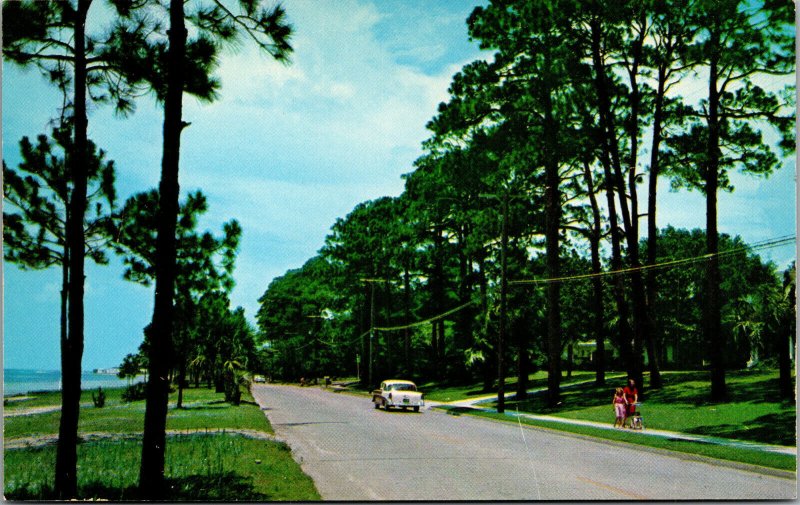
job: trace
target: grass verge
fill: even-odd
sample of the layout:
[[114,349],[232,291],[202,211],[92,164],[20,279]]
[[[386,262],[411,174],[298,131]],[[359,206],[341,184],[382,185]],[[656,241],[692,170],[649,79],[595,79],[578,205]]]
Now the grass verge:
[[[170,394],[170,406],[167,422],[167,430],[201,430],[214,431],[226,429],[248,429],[272,432],[271,427],[249,393],[242,393],[242,406],[233,406],[223,401],[223,393],[217,393],[209,389],[184,389],[183,409],[176,409],[177,393]],[[108,432],[129,434],[140,433],[144,423],[145,401],[127,402],[121,400],[121,389],[110,389],[107,393],[105,408],[95,408],[91,403],[82,405],[79,422],[79,433]],[[56,410],[34,415],[12,415],[4,418],[5,438],[31,437],[57,434],[61,412]],[[59,407],[60,398],[59,394],[47,393],[40,397],[37,393],[29,400],[12,402],[20,405],[7,411],[12,414],[26,408]],[[88,393],[83,392],[84,400]]]
[[[171,394],[167,430],[196,430],[204,433],[171,436],[167,445],[165,471],[170,491],[165,501],[311,501],[320,499],[312,480],[302,472],[284,443],[250,438],[224,431],[245,430],[267,433],[273,432],[269,422],[249,394],[243,394],[241,406],[233,406],[222,401],[223,394],[204,388],[184,390],[184,409],[175,409],[176,393]],[[106,406],[102,408],[84,405],[81,410],[79,434],[96,432],[115,434],[112,438],[82,443],[78,447],[78,474],[80,499],[137,500],[137,485],[142,445],[137,438],[143,427],[145,401],[126,403],[121,401],[121,390],[107,390]],[[6,441],[30,440],[32,447],[4,450],[5,497],[14,500],[53,500],[53,472],[55,465],[55,446],[36,444],[37,437],[57,434],[60,415],[59,411],[36,413],[36,409],[59,406],[60,398],[57,393],[31,394],[29,399],[13,401],[15,405],[4,420]],[[31,411],[29,415],[12,415],[24,409]],[[83,400],[91,399],[90,392],[85,392]]]
[[[232,501],[307,501],[320,499],[312,480],[303,473],[292,459],[286,444],[244,438],[238,435],[220,434],[216,435],[185,435],[170,437],[167,446],[165,474],[168,480],[169,494],[164,498],[168,501]],[[84,499],[97,499],[117,501],[138,499],[137,481],[141,452],[140,442],[131,440],[115,440],[79,445],[78,452],[80,497]],[[46,500],[55,498],[52,489],[53,470],[55,463],[55,446],[31,449],[10,450],[5,452],[5,497],[12,500]]]

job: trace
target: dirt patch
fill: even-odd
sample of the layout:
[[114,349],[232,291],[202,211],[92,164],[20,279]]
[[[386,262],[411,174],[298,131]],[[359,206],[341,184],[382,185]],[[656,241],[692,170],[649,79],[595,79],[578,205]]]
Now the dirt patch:
[[7,402],[15,402],[27,400],[35,398],[32,396],[12,396],[10,397],[4,397],[4,401]]
[[61,410],[59,406],[43,406],[39,407],[20,408],[11,410],[4,410],[3,417],[11,417],[29,415],[47,413]]

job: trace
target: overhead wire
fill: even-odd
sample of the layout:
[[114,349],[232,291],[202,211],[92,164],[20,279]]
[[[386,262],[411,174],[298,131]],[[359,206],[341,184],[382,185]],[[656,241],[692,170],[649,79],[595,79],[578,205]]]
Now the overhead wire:
[[787,235],[741,247],[693,257],[677,259],[654,264],[649,264],[609,271],[552,278],[522,279],[509,281],[509,285],[518,285],[541,284],[557,283],[633,273],[634,272],[668,268],[683,265],[707,261],[714,257],[723,258],[746,252],[780,247],[795,242],[795,235]]
[[[724,258],[736,255],[741,253],[781,247],[796,241],[796,235],[785,235],[740,247],[698,256],[667,261],[655,264],[603,272],[553,278],[526,279],[509,281],[509,285],[525,285],[575,281],[607,276],[628,274],[637,271],[643,271],[668,268],[706,261],[714,257]],[[338,343],[332,342],[325,342],[318,338],[311,342],[292,348],[298,350],[319,343],[330,346],[337,346],[346,345],[356,340],[364,338],[372,331],[395,331],[414,328],[428,324],[458,312],[475,303],[470,301],[440,314],[409,324],[393,326],[377,326],[357,336]]]
[[418,322],[413,323],[406,325],[387,327],[375,327],[374,331],[393,331],[411,328],[424,325],[441,319],[459,311],[474,303],[475,302],[470,301],[448,311]]

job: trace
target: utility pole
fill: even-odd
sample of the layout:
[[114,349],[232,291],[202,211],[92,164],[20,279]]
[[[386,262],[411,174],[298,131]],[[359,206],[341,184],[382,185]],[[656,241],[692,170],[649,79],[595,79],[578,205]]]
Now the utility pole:
[[503,196],[502,217],[501,242],[501,282],[500,305],[500,314],[498,344],[498,392],[497,409],[498,413],[503,413],[505,408],[504,396],[505,384],[504,351],[504,342],[506,338],[507,327],[507,255],[508,233],[508,217],[509,195],[507,190]]
[[368,362],[368,366],[367,370],[368,376],[368,385],[371,389],[373,385],[374,337],[375,329],[375,282],[390,282],[386,279],[376,278],[360,278],[361,282],[369,283],[371,288],[370,297],[370,320],[369,341],[368,354],[367,358]]
[[373,359],[374,339],[375,317],[375,282],[373,281],[369,283],[371,288],[370,303],[370,328],[369,339],[368,384],[369,388],[372,388],[373,384]]
[[[507,290],[508,286],[507,275],[508,222],[509,205],[509,201],[512,196],[507,187],[502,195],[492,194],[480,194],[479,196],[485,198],[493,198],[500,201],[501,205],[502,218],[501,227],[501,267],[500,300],[500,316],[497,346],[498,382],[498,388],[497,409],[498,413],[503,413],[505,409],[505,373],[504,344],[507,338]],[[514,198],[520,198],[528,195],[513,195]],[[520,352],[525,352],[521,348]]]

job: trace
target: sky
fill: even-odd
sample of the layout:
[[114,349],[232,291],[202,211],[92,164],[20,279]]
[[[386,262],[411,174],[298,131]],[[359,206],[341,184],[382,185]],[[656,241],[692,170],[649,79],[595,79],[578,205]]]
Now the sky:
[[[221,98],[209,105],[184,97],[184,120],[192,123],[182,135],[180,184],[182,195],[200,188],[208,197],[209,209],[199,227],[219,234],[223,223],[235,217],[244,227],[231,299],[253,322],[259,299],[273,278],[302,265],[320,249],[336,218],[345,216],[359,202],[403,192],[402,174],[412,171],[414,160],[422,154],[421,144],[429,135],[424,126],[435,114],[438,103],[445,101],[452,76],[467,63],[492,56],[468,40],[465,19],[480,0],[283,0],[294,30],[292,64],[282,65],[248,47],[223,54],[218,74],[222,83]],[[59,269],[23,272],[14,264],[3,263],[3,368],[58,369]],[[122,280],[122,263],[115,259],[107,266],[87,265],[84,369],[116,367],[125,355],[136,351],[152,314],[153,290]],[[160,172],[162,111],[149,96],[138,101],[136,113],[126,118],[115,117],[107,107],[92,106],[89,117],[89,137],[115,161],[120,204],[129,195],[157,187]],[[767,180],[735,176],[736,192],[720,195],[720,229],[753,242],[795,233],[795,159]],[[14,167],[19,160],[18,139],[46,132],[60,99],[35,69],[22,70],[4,62],[2,80],[3,159]],[[670,193],[665,180],[660,191],[659,224],[690,228],[704,227],[705,202],[699,193]],[[764,251],[761,255],[783,266],[795,258],[793,247]]]

